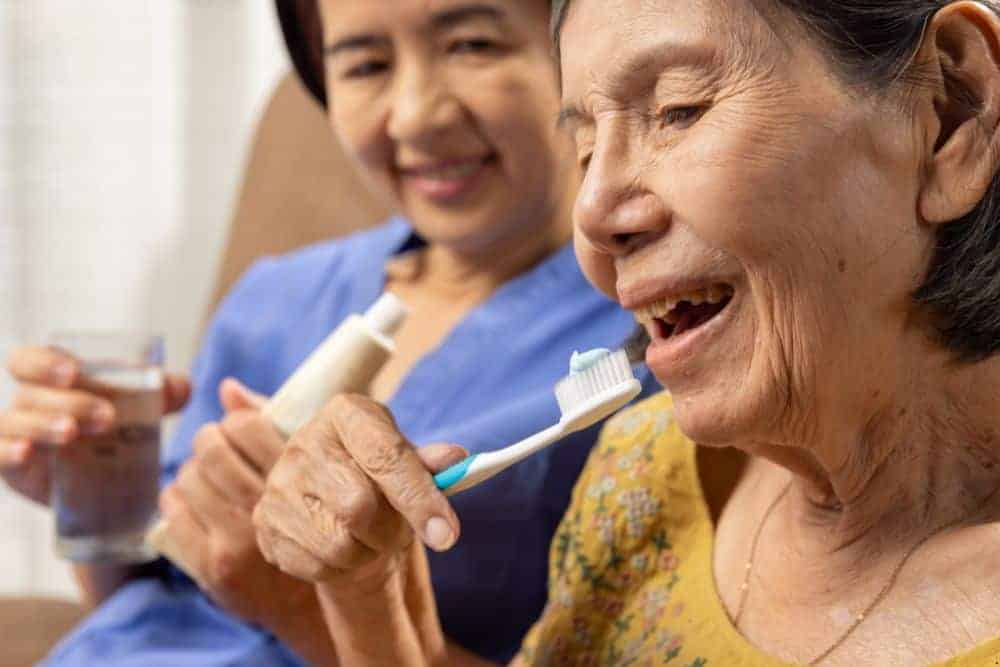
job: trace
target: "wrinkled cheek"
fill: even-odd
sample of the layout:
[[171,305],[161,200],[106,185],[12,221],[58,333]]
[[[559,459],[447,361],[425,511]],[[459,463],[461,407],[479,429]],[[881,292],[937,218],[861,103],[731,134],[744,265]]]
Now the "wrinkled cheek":
[[609,255],[597,251],[578,230],[574,228],[574,246],[579,265],[587,280],[596,288],[614,301],[618,302],[616,287],[617,275],[613,261]]

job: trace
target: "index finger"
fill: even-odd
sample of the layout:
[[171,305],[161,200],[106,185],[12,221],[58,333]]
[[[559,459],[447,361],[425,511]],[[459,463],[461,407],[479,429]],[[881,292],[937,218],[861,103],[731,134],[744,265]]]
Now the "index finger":
[[11,374],[20,382],[39,384],[62,388],[71,387],[79,371],[78,362],[71,356],[55,348],[34,346],[26,346],[15,349],[9,353],[7,360],[7,367]]
[[426,545],[437,551],[444,551],[452,547],[459,535],[459,521],[444,495],[436,488],[431,475],[411,443],[402,435],[388,411],[380,405],[365,397],[357,395],[341,395],[330,401],[324,409],[321,419],[328,420],[336,429],[342,444],[357,464],[378,486],[389,502],[410,524]]

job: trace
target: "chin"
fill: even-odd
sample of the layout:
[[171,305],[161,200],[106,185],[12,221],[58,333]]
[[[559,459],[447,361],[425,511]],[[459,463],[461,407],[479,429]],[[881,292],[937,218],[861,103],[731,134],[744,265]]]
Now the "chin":
[[700,392],[673,394],[675,420],[678,426],[687,437],[700,445],[715,447],[730,447],[745,439],[753,429],[754,424],[760,421],[753,418],[757,411],[751,406],[743,404],[737,391],[730,389],[725,391],[712,389]]

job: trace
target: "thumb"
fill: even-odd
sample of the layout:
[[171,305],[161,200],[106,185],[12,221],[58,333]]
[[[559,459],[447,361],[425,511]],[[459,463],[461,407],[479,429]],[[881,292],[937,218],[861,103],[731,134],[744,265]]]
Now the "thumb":
[[170,414],[176,412],[184,407],[190,397],[191,391],[191,386],[190,379],[185,375],[166,373],[164,380],[164,389],[165,413]]
[[251,390],[234,378],[226,378],[220,385],[219,394],[222,405],[227,413],[239,410],[249,410],[260,411],[268,402],[266,397]]
[[451,466],[456,464],[468,457],[469,453],[466,449],[458,445],[445,443],[438,443],[422,447],[417,450],[418,456],[431,473],[436,473],[446,469]]

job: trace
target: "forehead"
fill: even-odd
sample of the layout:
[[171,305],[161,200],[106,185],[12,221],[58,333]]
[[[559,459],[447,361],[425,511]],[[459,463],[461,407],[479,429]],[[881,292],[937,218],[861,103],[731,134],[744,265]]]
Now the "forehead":
[[666,67],[673,62],[680,64],[711,58],[731,66],[757,60],[773,42],[773,32],[762,14],[755,10],[752,0],[572,0],[559,35],[560,57],[564,97],[571,98],[585,94],[584,88],[596,87],[603,88],[613,81],[631,73],[654,54],[658,62],[652,64]]
[[395,27],[424,28],[434,17],[445,13],[471,9],[468,16],[487,17],[492,13],[500,17],[516,21],[535,20],[543,22],[547,21],[547,3],[543,0],[319,0],[324,27],[326,33],[349,32],[359,29],[390,29]]

